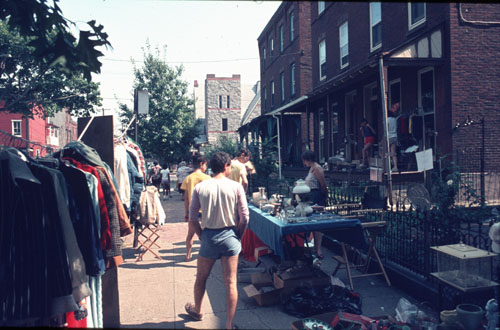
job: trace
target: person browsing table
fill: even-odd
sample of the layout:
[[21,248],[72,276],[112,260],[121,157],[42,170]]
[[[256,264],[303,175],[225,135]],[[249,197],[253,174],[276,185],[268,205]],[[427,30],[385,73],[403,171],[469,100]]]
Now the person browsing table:
[[[305,166],[310,168],[304,182],[311,188],[310,194],[310,198],[313,204],[320,206],[326,206],[326,202],[327,190],[325,178],[323,169],[316,161],[316,157],[314,151],[306,150],[302,155],[302,159]],[[323,259],[323,255],[321,250],[322,236],[323,236],[321,232],[314,232],[314,244],[317,255],[319,259]]]

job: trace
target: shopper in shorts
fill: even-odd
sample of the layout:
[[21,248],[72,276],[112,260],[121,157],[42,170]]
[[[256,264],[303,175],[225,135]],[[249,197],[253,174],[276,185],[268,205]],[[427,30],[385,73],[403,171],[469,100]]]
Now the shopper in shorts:
[[[194,225],[195,231],[201,238],[201,244],[197,261],[197,273],[194,288],[194,304],[186,303],[185,309],[189,316],[196,320],[200,320],[204,317],[200,310],[205,292],[207,279],[211,272],[213,266],[217,259],[221,259],[224,281],[226,289],[226,329],[232,329],[236,327],[233,323],[238,299],[237,282],[237,276],[238,258],[241,251],[241,245],[240,238],[246,229],[249,218],[249,213],[244,189],[240,183],[228,179],[231,168],[231,158],[226,152],[216,152],[210,161],[210,166],[213,172],[214,177],[197,184],[194,189],[191,200],[189,216],[190,222]],[[201,222],[198,216],[200,208],[202,211]]]

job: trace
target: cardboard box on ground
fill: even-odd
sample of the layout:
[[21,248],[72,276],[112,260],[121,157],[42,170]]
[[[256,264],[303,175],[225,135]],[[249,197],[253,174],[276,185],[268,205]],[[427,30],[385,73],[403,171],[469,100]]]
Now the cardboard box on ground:
[[320,269],[309,266],[303,266],[301,267],[291,267],[277,271],[272,276],[267,272],[257,272],[250,274],[251,284],[243,288],[249,298],[253,298],[259,306],[265,306],[277,304],[287,296],[291,294],[296,287],[312,287],[330,285],[330,277]]

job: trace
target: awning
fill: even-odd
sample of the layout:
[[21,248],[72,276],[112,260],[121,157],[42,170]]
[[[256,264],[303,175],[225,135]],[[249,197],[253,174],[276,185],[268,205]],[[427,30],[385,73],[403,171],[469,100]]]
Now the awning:
[[304,95],[295,100],[284,105],[272,111],[265,114],[266,115],[274,115],[280,112],[290,108],[300,103],[308,98],[308,96],[306,95]]

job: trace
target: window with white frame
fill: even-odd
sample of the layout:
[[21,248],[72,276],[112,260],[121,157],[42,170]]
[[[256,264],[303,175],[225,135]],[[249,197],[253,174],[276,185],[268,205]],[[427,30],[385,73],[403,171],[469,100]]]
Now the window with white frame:
[[410,2],[412,3],[408,3],[408,22],[409,30],[414,28],[422,24],[426,21],[426,3],[424,2]]
[[270,60],[272,60],[274,49],[274,41],[272,37],[270,40]]
[[371,25],[370,34],[370,40],[371,42],[370,47],[371,51],[380,48],[382,43],[382,32],[381,9],[381,2],[370,2],[370,27]]
[[266,109],[267,103],[267,88],[265,87],[263,87],[264,103],[264,109]]
[[280,74],[281,90],[281,102],[283,103],[285,99],[285,79],[284,72],[281,72]]
[[294,11],[291,11],[289,15],[290,37],[290,41],[291,43],[294,39]]
[[348,38],[348,23],[346,22],[340,26],[339,31],[340,53],[340,67],[342,68],[346,67],[349,63],[349,59]]
[[318,17],[325,9],[325,1],[318,1]]
[[283,25],[280,25],[279,31],[280,35],[280,53],[282,53],[284,48],[284,38]]
[[22,135],[21,128],[21,120],[12,120],[12,135],[16,136],[20,136]]
[[326,78],[326,41],[324,38],[319,44],[319,68],[320,80],[322,80]]
[[270,87],[271,91],[270,90],[271,96],[271,107],[274,106],[274,96],[275,92],[274,87],[274,81],[271,81]]
[[290,67],[290,90],[291,96],[294,96],[296,92],[296,88],[295,71],[295,63],[292,63]]

